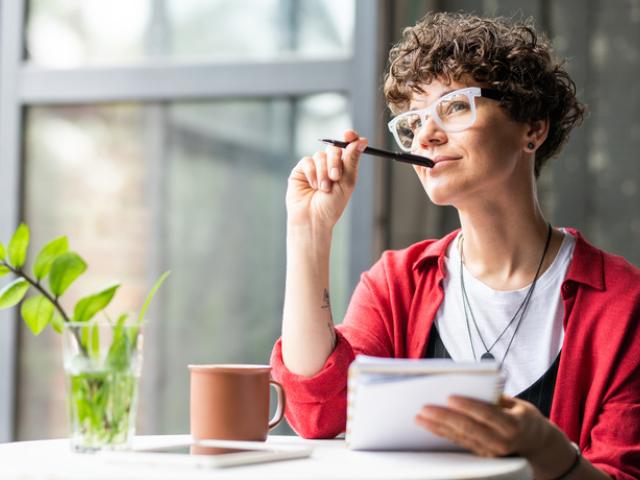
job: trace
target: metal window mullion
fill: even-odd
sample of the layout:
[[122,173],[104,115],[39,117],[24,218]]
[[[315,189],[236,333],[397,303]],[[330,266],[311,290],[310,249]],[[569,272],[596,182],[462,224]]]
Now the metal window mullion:
[[[21,150],[20,130],[21,122],[21,107],[16,95],[19,66],[22,58],[23,18],[25,5],[23,0],[0,0],[0,173],[0,239],[7,240],[15,229],[20,215],[20,180],[21,170],[20,166]],[[0,443],[14,440],[15,434],[16,392],[17,346],[18,338],[16,309],[0,310]]]
[[[148,179],[146,197],[150,213],[149,227],[150,237],[147,252],[147,284],[151,286],[166,268],[166,219],[165,215],[168,191],[167,186],[167,147],[169,143],[168,128],[169,104],[154,102],[143,106],[144,126],[145,158]],[[166,400],[163,390],[167,373],[166,363],[167,317],[160,312],[165,312],[166,296],[160,295],[154,302],[149,313],[151,319],[145,328],[145,357],[141,395],[145,401],[146,408],[140,411],[141,420],[143,424],[143,434],[157,434],[163,432],[161,412],[166,411],[163,404]],[[149,23],[147,32],[146,53],[153,58],[159,58],[167,49],[170,42],[168,22],[167,1],[157,0],[153,12],[153,17]]]
[[[356,7],[354,49],[355,53],[351,67],[349,95],[354,128],[360,135],[368,138],[371,145],[380,145],[382,141],[379,125],[381,114],[379,88],[382,67],[379,63],[383,37],[380,33],[381,12],[382,4],[381,0],[356,0]],[[372,262],[374,226],[374,160],[368,159],[360,162],[357,187],[351,201],[349,236],[349,284],[351,289],[355,288],[361,273],[369,268]]]
[[[145,127],[144,132],[148,192],[146,196],[150,211],[149,229],[150,235],[147,253],[148,272],[146,277],[148,285],[152,285],[162,272],[168,269],[166,256],[167,248],[165,211],[167,203],[167,167],[168,127],[169,105],[163,103],[144,106]],[[162,390],[166,375],[166,325],[167,317],[160,312],[165,312],[166,296],[160,295],[153,302],[149,316],[150,320],[145,328],[145,344],[149,347],[145,351],[143,394],[146,401],[146,408],[139,413],[143,417],[145,434],[156,434],[162,432],[162,419],[159,412],[165,411],[161,403],[165,401]]]
[[155,62],[126,67],[98,67],[67,70],[42,68],[26,64],[19,70],[19,99],[24,104],[67,104],[127,101],[154,101],[211,99],[231,97],[297,96],[329,91],[347,91],[352,85],[350,79],[352,68],[351,60],[344,57],[324,60],[286,60],[267,62],[189,64],[177,62]]

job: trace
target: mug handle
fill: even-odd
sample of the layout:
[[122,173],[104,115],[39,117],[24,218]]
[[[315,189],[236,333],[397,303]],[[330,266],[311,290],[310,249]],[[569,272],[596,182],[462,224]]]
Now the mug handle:
[[269,422],[268,427],[270,431],[277,426],[282,420],[284,416],[285,407],[285,403],[286,403],[284,390],[281,384],[273,380],[270,380],[270,386],[274,387],[276,391],[277,395],[277,406],[276,411],[273,417]]

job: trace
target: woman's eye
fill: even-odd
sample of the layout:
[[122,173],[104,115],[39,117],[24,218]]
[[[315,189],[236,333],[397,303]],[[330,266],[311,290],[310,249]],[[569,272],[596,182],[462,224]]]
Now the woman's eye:
[[468,110],[469,106],[467,102],[461,101],[455,101],[448,103],[444,109],[445,114],[448,115],[461,112]]
[[397,131],[401,138],[408,137],[412,137],[413,135],[413,131],[406,125],[402,125],[397,127]]

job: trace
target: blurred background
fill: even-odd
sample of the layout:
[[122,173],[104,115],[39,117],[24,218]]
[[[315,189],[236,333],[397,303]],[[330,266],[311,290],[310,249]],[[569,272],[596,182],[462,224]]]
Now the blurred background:
[[[140,434],[188,432],[189,363],[267,363],[272,345],[279,335],[285,272],[285,195],[287,175],[300,157],[320,149],[318,137],[340,137],[344,128],[356,128],[375,145],[392,147],[381,89],[388,51],[405,26],[413,25],[428,11],[465,11],[492,16],[534,17],[537,28],[552,37],[557,53],[567,59],[581,99],[589,105],[590,116],[558,159],[551,162],[538,182],[544,212],[555,225],[579,227],[590,242],[640,264],[640,116],[640,0],[449,0],[0,0],[0,240],[6,242],[21,219],[31,227],[32,254],[53,237],[68,235],[71,247],[86,259],[90,268],[65,297],[66,306],[116,279],[123,284],[109,311],[136,311],[153,281],[166,268],[173,272],[155,300],[145,338],[145,355],[138,423]],[[382,159],[366,158],[352,203],[336,229],[331,261],[331,293],[335,320],[340,322],[357,279],[386,248],[402,248],[427,237],[437,237],[459,226],[454,210],[430,205],[411,169]],[[59,335],[48,329],[35,339],[19,321],[14,310],[0,312],[0,441],[63,437],[68,433]],[[276,433],[292,431],[284,424]]]

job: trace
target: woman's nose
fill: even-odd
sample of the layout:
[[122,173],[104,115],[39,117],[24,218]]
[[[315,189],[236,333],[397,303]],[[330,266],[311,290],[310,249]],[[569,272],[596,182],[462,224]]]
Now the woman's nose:
[[447,139],[446,134],[431,116],[427,116],[424,122],[422,122],[421,126],[417,132],[415,138],[417,145],[424,148],[430,145],[439,145],[445,143]]

